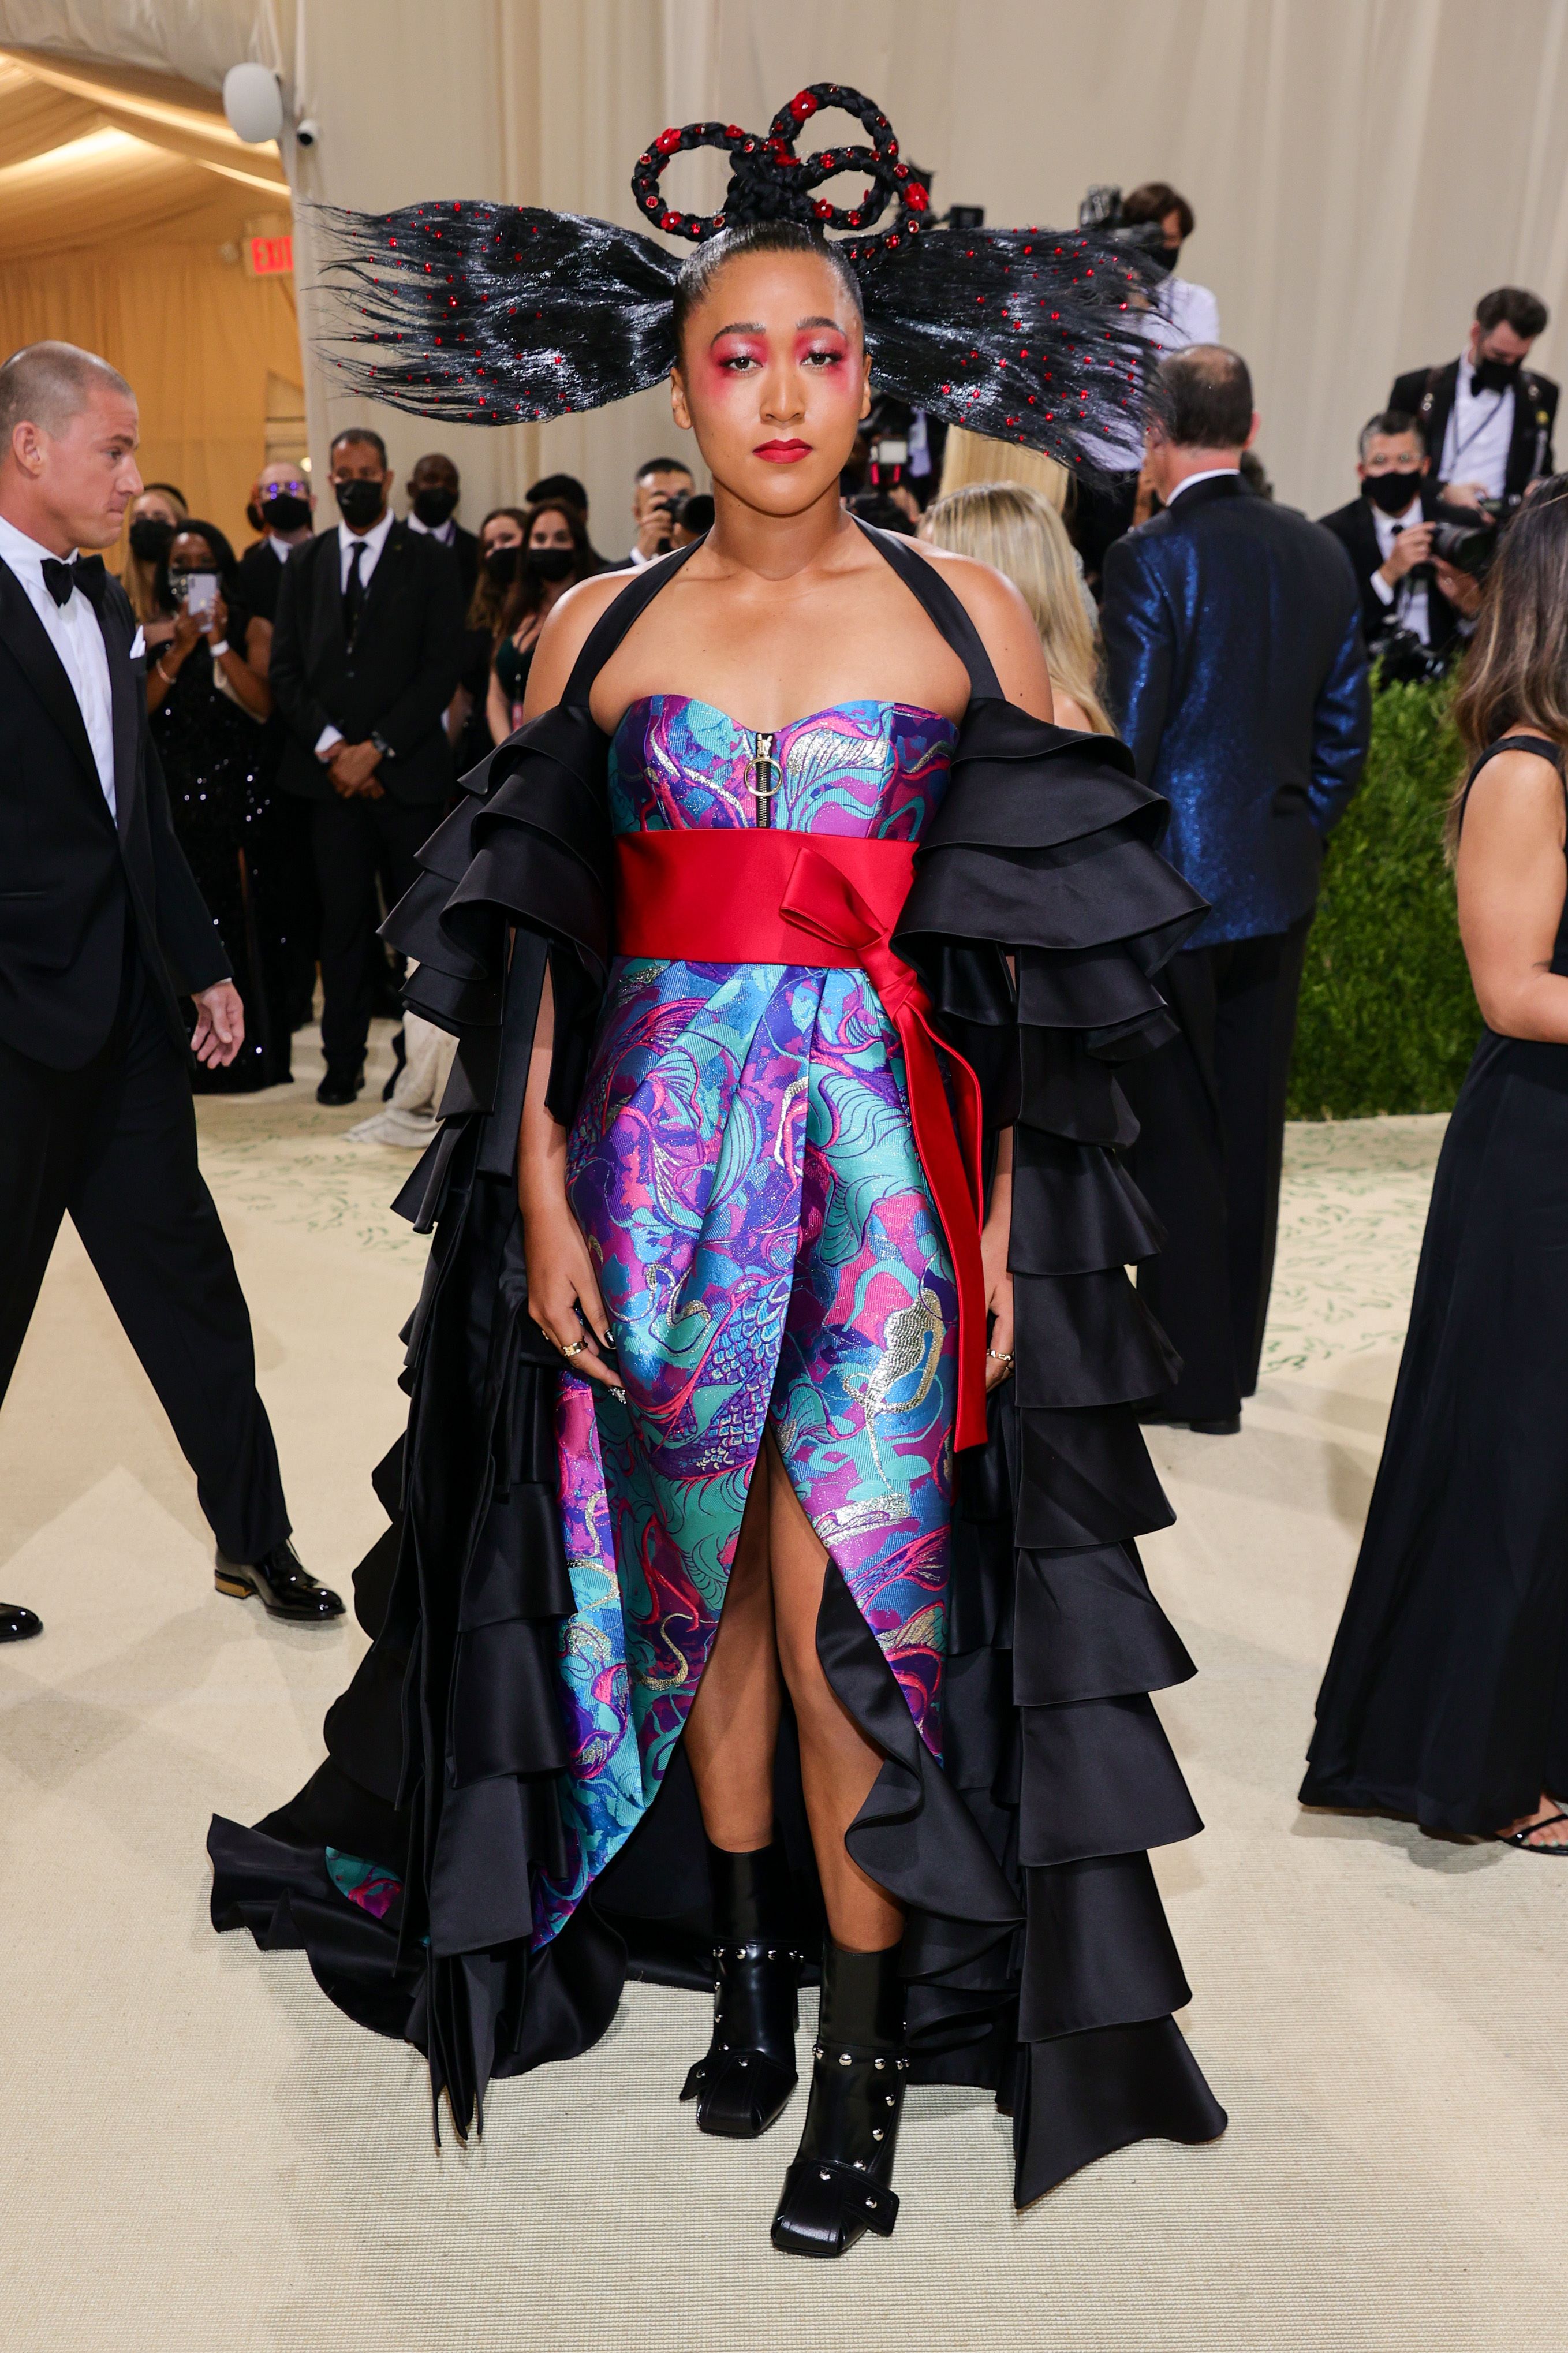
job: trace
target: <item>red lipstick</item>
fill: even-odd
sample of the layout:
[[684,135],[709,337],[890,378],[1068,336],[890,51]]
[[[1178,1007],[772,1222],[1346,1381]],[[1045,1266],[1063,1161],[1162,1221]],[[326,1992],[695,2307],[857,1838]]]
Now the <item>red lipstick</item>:
[[772,440],[756,446],[752,454],[769,461],[783,464],[795,462],[811,453],[811,445],[798,438]]

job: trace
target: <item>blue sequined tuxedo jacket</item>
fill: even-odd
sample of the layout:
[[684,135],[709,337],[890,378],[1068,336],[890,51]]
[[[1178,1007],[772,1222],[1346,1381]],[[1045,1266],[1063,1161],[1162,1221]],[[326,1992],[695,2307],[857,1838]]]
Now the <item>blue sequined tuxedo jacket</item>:
[[1152,521],[1112,544],[1105,559],[1102,616],[1111,705],[1143,781],[1169,799],[1173,817],[1163,851],[1211,906],[1190,947],[1284,931],[1315,904],[1323,841],[1356,787],[1370,735],[1370,694],[1356,583],[1343,548],[1320,525],[1251,493],[1237,474],[1197,482]]

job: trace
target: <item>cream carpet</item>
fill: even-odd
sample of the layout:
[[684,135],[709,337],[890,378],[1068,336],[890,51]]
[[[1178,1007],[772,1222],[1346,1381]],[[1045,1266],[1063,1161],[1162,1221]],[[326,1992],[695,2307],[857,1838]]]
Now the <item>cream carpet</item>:
[[[1181,1525],[1149,1546],[1151,1574],[1200,1662],[1201,1679],[1161,1703],[1210,1829],[1161,1860],[1161,1877],[1197,1998],[1183,2021],[1233,2122],[1208,2150],[1146,2145],[1095,2166],[1021,2217],[1010,2211],[1007,2130],[980,2094],[917,2092],[903,2128],[898,2233],[824,2268],[773,2256],[765,2233],[799,2110],[759,2146],[704,2142],[674,2096],[704,2021],[689,1997],[634,1988],[610,2036],[582,2063],[496,2087],[483,2147],[434,2150],[419,2061],[349,2024],[318,1995],[302,1960],[210,1933],[203,1837],[212,1810],[251,1820],[291,1791],[319,1759],[319,1720],[358,1651],[358,1630],[290,1631],[212,1590],[210,1546],[185,1468],[73,1237],[62,1238],[0,1428],[0,1594],[40,1608],[46,1639],[0,1652],[0,2020],[7,2128],[0,2144],[0,2333],[12,2353],[391,2353],[526,2348],[526,2353],[1075,2353],[1211,2348],[1555,2350],[1568,2343],[1557,2225],[1568,2176],[1562,1989],[1568,1871],[1492,1846],[1441,1843],[1395,1825],[1303,1817],[1293,1801],[1310,1713],[1376,1461],[1441,1123],[1410,1119],[1294,1131],[1267,1379],[1240,1438],[1155,1437]],[[245,1281],[304,1558],[339,1582],[383,1524],[366,1474],[400,1424],[396,1332],[416,1293],[424,1245],[385,1210],[409,1156],[343,1139],[363,1112],[319,1112],[308,1052],[293,1089],[202,1108],[204,1154]]]

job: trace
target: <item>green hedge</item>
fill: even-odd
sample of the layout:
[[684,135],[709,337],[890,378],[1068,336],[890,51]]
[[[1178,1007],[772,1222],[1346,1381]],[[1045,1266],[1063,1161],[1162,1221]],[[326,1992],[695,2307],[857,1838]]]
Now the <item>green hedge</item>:
[[1290,1117],[1334,1119],[1450,1109],[1481,1027],[1458,934],[1453,888],[1442,849],[1443,811],[1463,754],[1448,716],[1450,685],[1390,685],[1375,691],[1371,750],[1363,783],[1328,845],[1318,914],[1310,935],[1289,1100]]

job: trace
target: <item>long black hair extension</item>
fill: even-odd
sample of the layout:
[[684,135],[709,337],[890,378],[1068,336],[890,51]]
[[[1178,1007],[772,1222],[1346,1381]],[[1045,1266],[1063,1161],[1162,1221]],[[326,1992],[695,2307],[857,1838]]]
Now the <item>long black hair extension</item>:
[[[855,292],[877,386],[948,422],[1047,453],[1079,473],[1120,466],[1145,406],[1150,349],[1139,323],[1149,274],[1137,252],[1074,229],[951,230],[929,223],[929,183],[902,159],[886,116],[858,91],[826,82],[804,89],[775,118],[765,139],[712,121],[665,131],[639,158],[631,183],[640,208],[659,229],[695,242],[685,263],[645,236],[591,216],[480,202],[430,202],[378,216],[324,208],[331,253],[326,273],[349,311],[337,364],[362,394],[442,421],[504,425],[594,409],[662,382],[676,363],[682,320],[724,262],[749,250],[801,248],[822,252]],[[658,180],[674,153],[712,146],[729,153],[732,172],[721,211],[705,217],[669,209]],[[797,156],[794,144],[809,117],[829,106],[858,116],[873,142]],[[869,185],[857,204],[837,207],[813,193],[837,174],[864,170]],[[872,231],[893,204],[892,226]]]

